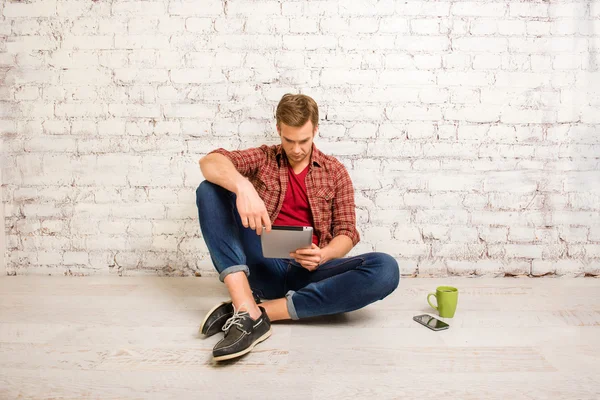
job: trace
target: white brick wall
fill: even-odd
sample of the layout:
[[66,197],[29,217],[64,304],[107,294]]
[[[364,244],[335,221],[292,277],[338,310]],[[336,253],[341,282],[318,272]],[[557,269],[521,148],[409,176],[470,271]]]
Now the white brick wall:
[[314,96],[321,108],[321,130],[316,144],[346,164],[355,184],[359,226],[363,240],[351,254],[372,250],[389,252],[399,260],[403,274],[426,275],[469,274],[597,275],[600,268],[600,9],[596,1],[530,2],[363,0],[359,1],[141,0],[33,0],[25,2],[9,0],[0,2],[0,134],[2,138],[2,200],[5,211],[6,261],[8,274],[181,274],[214,273],[196,219],[195,190],[202,178],[196,161],[214,147],[239,148],[277,142],[272,112],[285,92],[301,92]]

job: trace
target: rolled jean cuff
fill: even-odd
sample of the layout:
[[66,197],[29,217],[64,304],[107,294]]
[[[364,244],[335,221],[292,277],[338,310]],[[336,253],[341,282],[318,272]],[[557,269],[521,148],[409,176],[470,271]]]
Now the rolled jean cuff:
[[299,318],[292,300],[292,297],[295,292],[291,290],[287,292],[285,296],[286,298],[287,309],[290,316],[292,320],[298,320]]
[[224,282],[225,277],[230,274],[235,272],[244,271],[247,277],[250,275],[249,269],[248,266],[244,265],[236,265],[228,267],[219,274],[219,281]]

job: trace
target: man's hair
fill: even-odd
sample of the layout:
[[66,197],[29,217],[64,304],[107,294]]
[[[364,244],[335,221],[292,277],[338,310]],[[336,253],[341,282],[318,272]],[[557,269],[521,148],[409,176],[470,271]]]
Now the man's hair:
[[277,106],[276,115],[277,126],[281,128],[281,123],[294,127],[300,127],[307,123],[308,120],[312,121],[313,127],[318,127],[319,116],[317,103],[310,97],[302,94],[288,94],[290,93],[284,95]]

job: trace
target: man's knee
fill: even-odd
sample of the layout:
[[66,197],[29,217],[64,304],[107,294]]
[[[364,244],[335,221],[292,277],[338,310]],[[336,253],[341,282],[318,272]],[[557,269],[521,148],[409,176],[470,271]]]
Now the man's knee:
[[393,257],[385,253],[374,253],[378,267],[378,278],[380,290],[382,294],[382,298],[386,297],[394,291],[398,287],[400,278],[400,272],[398,263]]
[[215,192],[218,186],[206,180],[205,180],[200,183],[200,184],[196,190],[196,199],[198,203],[201,199],[202,199]]

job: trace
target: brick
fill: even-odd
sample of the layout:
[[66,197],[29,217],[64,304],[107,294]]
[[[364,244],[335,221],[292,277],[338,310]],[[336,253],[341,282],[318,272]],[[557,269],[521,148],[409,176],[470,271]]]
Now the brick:
[[321,73],[321,81],[323,85],[338,85],[346,83],[349,84],[370,84],[376,81],[377,77],[376,72],[374,71],[351,70],[335,69],[328,68]]
[[588,241],[588,233],[590,233],[590,240],[594,241],[595,238],[593,234],[594,232],[594,228],[590,229],[586,227],[560,227],[560,234],[559,232],[560,239],[568,243],[584,243]]
[[316,32],[320,26],[321,32],[338,34],[343,33],[374,33],[378,31],[379,26],[378,19],[369,17],[365,18],[346,18],[336,17],[332,18],[323,18],[318,26],[312,23],[310,19],[291,19],[291,32],[304,32],[308,26],[308,33]]
[[113,36],[109,35],[85,36],[68,35],[63,38],[62,45],[62,49],[85,50],[90,50],[113,49]]
[[281,4],[276,1],[259,1],[249,2],[241,0],[235,0],[233,1],[228,1],[225,7],[227,15],[238,16],[236,15],[246,16],[250,15],[271,16],[281,15]]
[[556,37],[529,37],[525,38],[508,38],[508,51],[511,52],[530,53],[535,54],[546,53],[546,49],[551,48],[553,53],[562,52],[573,52],[577,53],[587,51],[588,44],[586,38]]
[[[552,26],[551,22],[545,21],[526,21],[526,31],[528,35],[534,35],[539,36],[550,35],[550,31]],[[533,57],[532,62],[533,64]]]
[[412,34],[427,35],[432,35],[440,33],[440,24],[438,20],[432,19],[412,19],[410,22],[410,26]]
[[454,259],[468,260],[479,259],[485,252],[485,244],[459,243],[442,243],[434,242],[432,245],[432,253],[433,257],[446,257]]
[[25,3],[17,2],[7,2],[3,8],[3,16],[10,18],[20,18],[51,17],[56,15],[56,0],[46,0],[42,1],[38,1]]
[[428,186],[431,191],[469,191],[474,190],[479,191],[482,187],[482,178],[478,175],[464,173],[462,174],[443,174],[439,173],[429,178]]
[[175,104],[171,105],[164,105],[164,115],[170,118],[196,118],[207,119],[214,118],[217,111],[216,107],[200,104]]
[[447,260],[447,272],[451,275],[465,276],[466,275],[487,275],[498,274],[503,271],[504,265],[500,261],[492,260],[463,261],[451,260]]
[[[280,37],[269,34],[256,34],[252,35],[214,35],[210,37],[210,41],[206,46],[210,48],[218,49],[241,50],[252,50],[271,51],[282,48],[282,41]],[[295,47],[288,45],[294,41],[288,37],[290,36],[283,36],[283,49],[289,49]],[[198,47],[198,39],[195,37],[190,37],[195,48]],[[308,42],[306,46],[311,46]],[[304,48],[303,44],[300,48]]]
[[498,34],[505,36],[525,36],[527,32],[526,30],[527,26],[525,21],[511,19],[509,20],[500,20],[497,22],[498,30]]
[[87,84],[88,82],[92,82],[97,85],[106,85],[112,83],[112,74],[106,71],[102,70],[96,70],[87,68],[89,69],[70,69],[62,70],[60,76],[61,84]]
[[398,240],[402,242],[421,242],[422,238],[421,234],[417,226],[413,225],[398,225],[393,232],[393,237]]
[[402,2],[396,2],[396,13],[400,15],[419,16],[432,16],[438,17],[450,15],[450,4],[441,2],[427,2],[407,1]]
[[169,36],[146,34],[140,34],[136,35],[116,35],[114,39],[114,49],[156,49],[158,50],[163,49],[167,50],[171,47],[169,43]]
[[106,220],[102,221],[99,221],[99,227],[98,225],[99,232],[103,234],[116,235],[124,235],[127,233],[127,229],[128,223],[125,221]]
[[451,14],[455,16],[484,17],[501,17],[505,15],[507,11],[507,7],[505,4],[497,3],[490,3],[486,4],[471,2],[462,2],[453,4],[450,10]]
[[600,188],[598,187],[600,182],[600,171],[572,171],[567,174],[564,186],[564,190],[567,192],[600,192]]
[[393,48],[405,51],[422,51],[435,52],[446,51],[450,48],[450,43],[448,38],[444,36],[415,36],[411,37],[407,36],[398,36],[395,40]]
[[118,117],[154,117],[156,118],[160,116],[160,107],[156,105],[120,104],[110,104],[108,107],[108,111],[111,116]]
[[415,219],[416,223],[422,223],[444,225],[467,224],[469,216],[467,211],[454,209],[455,210],[417,210],[415,215]]
[[473,58],[473,67],[475,70],[498,69],[502,68],[502,57],[498,54],[483,54],[481,55],[475,55]]
[[197,2],[190,0],[176,1],[169,1],[168,12],[171,15],[194,16],[221,15],[224,11],[224,4],[219,0],[207,0],[202,3],[202,7],[198,7]]
[[475,158],[477,146],[475,144],[467,143],[427,143],[423,145],[423,152],[425,157],[433,158],[440,157],[472,158]]
[[127,234],[133,236],[152,236],[152,221],[134,220],[129,225],[127,228]]
[[536,238],[535,229],[530,227],[520,227],[510,227],[508,236],[508,240],[512,242],[533,242]]
[[585,226],[592,226],[596,224],[600,223],[600,213],[596,212],[578,211],[555,211],[552,215],[552,222],[557,225]]
[[533,3],[528,2],[524,3],[509,3],[509,15],[512,17],[548,17],[548,4]]
[[39,251],[37,254],[37,262],[34,264],[43,265],[60,265],[63,261],[62,253],[57,251]]
[[593,242],[600,242],[600,227],[594,226],[590,228],[588,239]]
[[509,171],[505,172],[498,172],[487,174],[483,186],[484,191],[489,192],[521,192],[525,193],[534,192],[538,186],[539,178],[534,174],[527,173],[526,171]]
[[585,266],[581,260],[566,260],[533,260],[531,274],[534,276],[541,276],[547,274],[555,274],[560,276],[565,275],[569,275],[582,274],[585,268]]
[[118,2],[112,4],[112,15],[117,15],[117,16],[122,14],[140,16],[160,16],[164,14],[166,7],[164,3],[160,1],[129,1],[127,2]]
[[472,52],[470,51],[489,52],[498,53],[507,51],[509,47],[509,42],[507,39],[498,37],[467,37],[465,38],[458,38],[453,40],[452,44],[454,49],[461,51]]
[[[39,20],[17,19],[12,24],[12,33],[19,36],[26,35],[35,35],[39,33],[40,29],[40,24]],[[6,34],[6,36],[11,36],[11,24],[7,23],[2,25],[8,27]]]
[[544,208],[545,196],[538,193],[512,193],[508,191],[500,191],[498,192],[490,193],[488,200],[489,207],[495,210],[515,210],[515,211],[527,209],[528,210],[538,210]]
[[507,240],[508,228],[504,227],[494,227],[481,226],[477,227],[480,239],[488,243],[505,243]]
[[479,235],[477,230],[475,227],[461,226],[454,226],[450,228],[449,234],[451,242],[460,243],[478,243]]
[[0,53],[0,66],[12,66],[16,64],[16,57],[14,54],[4,53]]
[[438,277],[442,276],[447,276],[448,272],[447,267],[445,261],[435,260],[423,259],[418,261],[418,276],[434,276]]
[[23,69],[21,70],[11,70],[7,72],[5,79],[6,83],[18,85],[37,84],[54,84],[58,83],[58,74],[54,71],[42,71],[34,69]]
[[567,3],[563,4],[548,4],[548,16],[551,18],[560,18],[564,17],[577,18],[582,18],[586,17],[587,11],[587,5],[583,3]]
[[506,257],[511,258],[520,258],[541,259],[543,247],[539,245],[517,244],[505,244],[504,247]]
[[376,224],[386,224],[391,225],[391,223],[407,224],[410,223],[411,217],[411,212],[408,210],[372,210],[370,213],[371,223]]
[[426,257],[429,253],[429,245],[421,243],[408,243],[402,242],[395,240],[380,240],[375,245],[375,251],[379,252],[383,252],[389,254],[393,256],[414,257]]
[[[180,221],[164,220],[156,220],[152,222],[152,233],[155,235],[173,235],[180,234],[182,229],[182,225]],[[199,230],[199,226],[196,226],[197,230]]]
[[21,36],[19,37],[8,37],[5,42],[6,51],[11,54],[16,54],[17,58],[18,65],[36,67],[43,65],[40,54],[26,54],[38,50],[53,50],[58,48],[58,42],[55,40],[47,37],[31,36]]
[[533,211],[520,212],[498,211],[473,211],[471,214],[471,223],[475,225],[486,225],[498,227],[499,226],[523,225],[525,223],[526,226],[539,226],[547,222],[550,223],[549,218],[541,213]]
[[402,17],[392,16],[394,17],[381,17],[379,24],[379,32],[384,33],[395,33],[393,34],[409,33],[410,29],[409,23],[409,19]]

